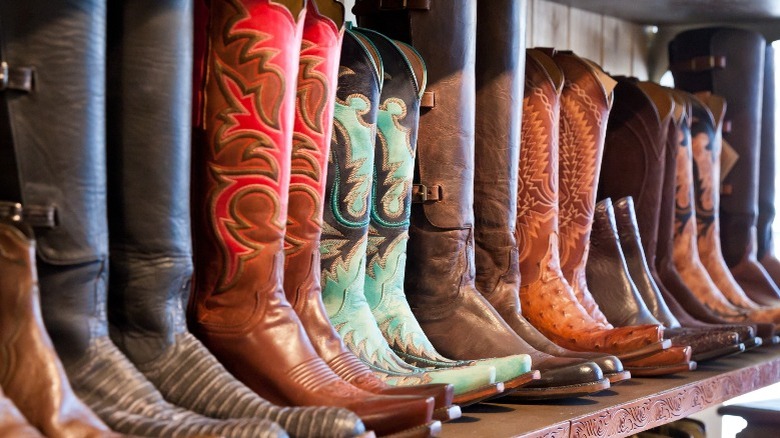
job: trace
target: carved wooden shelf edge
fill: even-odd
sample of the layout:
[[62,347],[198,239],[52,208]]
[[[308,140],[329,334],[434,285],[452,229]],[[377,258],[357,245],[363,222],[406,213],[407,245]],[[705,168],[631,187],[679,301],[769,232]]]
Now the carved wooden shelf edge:
[[656,394],[648,398],[618,405],[590,415],[572,419],[569,428],[557,429],[559,425],[535,432],[529,436],[562,437],[568,436],[577,438],[594,437],[625,437],[687,416],[740,395],[780,381],[780,359],[776,359],[771,362],[747,367],[731,371],[703,381],[696,382]]

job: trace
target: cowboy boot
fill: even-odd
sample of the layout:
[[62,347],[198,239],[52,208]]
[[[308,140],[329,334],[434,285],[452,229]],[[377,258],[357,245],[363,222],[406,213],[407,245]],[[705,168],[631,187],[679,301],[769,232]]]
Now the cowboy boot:
[[696,97],[691,99],[693,119],[691,130],[692,136],[694,186],[696,193],[696,211],[698,238],[697,242],[700,256],[704,265],[721,292],[734,305],[748,311],[751,320],[772,323],[780,320],[780,308],[769,308],[760,306],[749,298],[731,274],[723,258],[720,244],[719,221],[721,133],[722,122],[726,107],[725,102],[721,97],[707,92],[700,92]]
[[[19,87],[29,85],[27,92],[9,91],[15,94],[7,103],[12,137],[1,144],[13,146],[17,169],[3,178],[18,179],[22,202],[30,208],[42,205],[56,207],[57,225],[37,231],[37,257],[43,319],[75,393],[110,427],[122,433],[145,435],[187,436],[198,433],[225,436],[287,436],[278,425],[257,419],[220,421],[204,417],[170,404],[110,341],[106,317],[108,233],[106,214],[105,60],[106,32],[106,2],[98,1],[61,2],[58,7],[25,4],[42,12],[31,15],[9,3],[0,4],[0,15],[13,18],[2,30],[6,61],[21,69],[15,75]],[[66,57],[51,57],[52,44],[62,44],[70,54]],[[35,65],[35,81],[23,82],[25,67]],[[32,121],[42,119],[49,121],[46,127]],[[122,391],[117,391],[117,382],[122,382]]]
[[[593,227],[590,243],[590,254],[587,264],[587,282],[593,286],[594,298],[611,323],[617,326],[624,326],[659,323],[652,315],[645,305],[629,273],[618,235],[613,206],[610,198],[606,198],[598,202],[595,208]],[[658,375],[664,371],[671,373],[679,371],[679,367],[690,361],[693,351],[692,347],[685,345],[677,345],[658,353],[635,360],[623,361],[626,368],[635,376]]]
[[[662,328],[657,326],[612,329],[595,321],[578,301],[571,287],[566,281],[560,268],[558,240],[558,148],[560,95],[564,84],[562,73],[551,57],[539,50],[528,50],[526,61],[526,87],[524,99],[519,174],[517,230],[521,276],[520,300],[523,315],[546,336],[560,345],[575,350],[604,352],[616,355],[620,358],[640,356],[668,347],[668,343],[662,342]],[[567,316],[561,319],[561,313]]]
[[776,176],[775,167],[775,92],[774,49],[771,44],[767,44],[764,66],[763,103],[761,130],[761,144],[759,168],[758,206],[757,229],[757,258],[775,284],[780,285],[780,261],[774,253],[773,233],[772,228],[775,217],[775,180]]
[[296,87],[291,86],[297,76],[305,9],[302,1],[277,2],[266,0],[241,1],[232,0],[211,3],[207,76],[205,81],[203,118],[195,148],[194,181],[197,185],[193,199],[199,213],[195,215],[195,284],[188,311],[191,329],[231,373],[257,393],[273,403],[284,405],[314,405],[346,407],[356,412],[368,427],[380,435],[404,431],[426,437],[436,430],[438,422],[429,424],[433,405],[433,399],[410,397],[376,397],[341,380],[316,354],[297,316],[285,298],[282,284],[285,230],[290,172]]
[[329,154],[337,76],[344,29],[344,10],[341,4],[332,0],[308,0],[302,40],[292,153],[287,226],[285,237],[285,264],[284,287],[287,298],[300,318],[304,328],[319,356],[344,380],[366,391],[387,395],[415,395],[435,398],[434,418],[441,420],[455,419],[461,415],[459,406],[453,404],[453,386],[444,384],[437,384],[393,387],[381,380],[347,348],[330,323],[322,301],[320,278],[319,246],[322,229],[323,199],[325,190],[327,158]]
[[674,238],[673,245],[673,260],[678,273],[685,284],[703,304],[716,314],[732,321],[746,321],[746,314],[743,310],[731,304],[719,291],[700,262],[698,255],[694,193],[693,171],[691,145],[692,141],[691,130],[692,115],[690,95],[674,89],[671,96],[675,99],[676,104],[684,108],[683,119],[677,132],[676,143],[678,150],[676,158],[676,181]]
[[689,92],[710,91],[723,97],[728,104],[727,118],[724,122],[723,141],[729,144],[739,157],[730,171],[722,176],[720,207],[721,237],[723,256],[734,277],[749,297],[758,304],[775,305],[780,301],[780,291],[756,259],[756,226],[758,197],[761,112],[765,50],[765,40],[759,33],[746,30],[716,27],[692,30],[678,34],[669,45],[669,60],[676,87]]
[[[572,352],[557,346],[542,335],[523,318],[520,308],[518,293],[520,281],[515,234],[517,205],[518,163],[520,144],[521,109],[516,103],[522,101],[522,82],[524,75],[524,55],[518,48],[524,46],[524,33],[520,31],[524,18],[525,3],[516,1],[477,3],[476,112],[475,160],[474,191],[476,286],[512,329],[528,344],[527,349],[534,365],[542,373],[542,380],[526,386],[514,394],[514,398],[549,398],[578,396],[604,387],[593,367],[586,362],[592,362],[602,369],[602,375],[613,383],[627,379],[629,375],[622,368],[621,362],[615,356]],[[538,340],[536,347],[530,339]]]
[[[406,295],[415,317],[436,350],[446,357],[458,360],[512,356],[526,352],[525,345],[476,289],[474,284],[473,251],[473,228],[474,92],[476,17],[476,3],[461,0],[427,5],[411,2],[398,11],[381,11],[373,1],[359,1],[353,10],[360,18],[360,24],[413,45],[420,52],[428,67],[428,85],[422,103],[412,201],[405,283]],[[444,37],[454,50],[441,52],[435,42]],[[448,148],[437,147],[443,142],[453,146]]]
[[[673,242],[674,238],[676,177],[678,147],[677,143],[678,135],[685,111],[684,107],[676,105],[669,123],[668,134],[665,143],[665,157],[663,185],[661,193],[661,202],[658,209],[658,230],[656,266],[658,274],[658,285],[665,301],[676,318],[687,327],[711,328],[716,324],[740,334],[740,342],[745,343],[746,348],[762,343],[761,337],[772,338],[774,329],[771,325],[731,323],[713,313],[702,303],[695,296],[680,278],[673,261]],[[756,338],[756,332],[759,328],[761,331]],[[671,99],[671,92],[667,91]]]
[[[448,371],[442,370],[424,371],[405,362],[393,352],[371,311],[371,305],[365,293],[368,240],[373,200],[372,191],[374,168],[376,129],[379,113],[390,118],[389,111],[379,104],[382,100],[379,93],[360,93],[364,90],[379,91],[384,70],[379,49],[366,37],[358,32],[348,31],[343,45],[341,72],[337,91],[334,124],[334,134],[325,199],[324,228],[321,246],[323,297],[331,322],[352,351],[371,368],[399,375],[386,380],[392,384],[437,383],[453,383],[458,402],[474,401],[495,394],[496,369],[492,367],[471,367]],[[398,106],[404,103],[401,99],[387,97],[388,101]],[[402,81],[402,73],[393,71],[387,74]]]
[[[109,190],[117,195],[109,198],[110,255],[109,306],[110,333],[115,343],[169,401],[212,418],[262,418],[275,420],[293,436],[313,435],[341,437],[358,435],[365,429],[359,418],[348,410],[333,408],[280,408],[262,399],[233,377],[186,328],[184,310],[192,274],[192,255],[189,202],[190,154],[190,82],[192,77],[190,7],[187,1],[163,3],[154,1],[139,9],[137,2],[116,12],[122,25],[112,29],[109,59],[109,134],[113,141],[108,157]],[[167,12],[166,20],[147,20],[154,10]],[[140,202],[149,208],[135,208]]]
[[376,160],[372,185],[367,258],[364,292],[377,324],[393,350],[405,361],[418,366],[444,369],[466,365],[491,366],[496,369],[496,381],[503,382],[506,391],[512,390],[530,381],[529,368],[522,363],[528,361],[528,356],[513,356],[472,361],[454,361],[439,354],[427,338],[408,305],[404,292],[404,277],[409,218],[412,193],[412,183],[420,100],[425,89],[426,67],[420,55],[406,44],[392,41],[378,33],[367,29],[357,29],[358,33],[368,39],[382,58],[386,78],[383,85],[379,104],[375,154]]
[[[645,257],[634,207],[633,200],[630,196],[617,200],[613,205],[619,240],[620,248],[624,255],[629,274],[643,301],[648,304],[644,297],[648,295],[656,297],[666,308],[666,304],[650,271]],[[673,333],[670,337],[674,346],[691,346],[693,351],[692,359],[698,362],[737,353],[744,351],[745,346],[741,342],[738,334],[728,329],[719,329],[714,327],[710,330],[699,328],[690,328],[679,325],[675,328],[664,330]],[[643,286],[646,290],[643,294],[642,290]]]
[[37,429],[28,423],[26,418],[21,413],[11,400],[5,397],[0,387],[0,436],[23,438],[42,438],[43,436]]
[[[0,282],[0,337],[0,385],[12,401],[2,397],[3,402],[14,409],[7,414],[19,413],[13,403],[28,419],[24,420],[50,437],[102,437],[115,436],[101,420],[81,402],[73,392],[42,322],[37,286],[34,241],[28,236],[31,232],[26,224],[19,223],[25,213],[20,204],[0,202]],[[37,225],[45,225],[40,218],[30,221]],[[0,433],[8,426],[0,420]],[[0,410],[0,418],[5,419],[4,410]]]

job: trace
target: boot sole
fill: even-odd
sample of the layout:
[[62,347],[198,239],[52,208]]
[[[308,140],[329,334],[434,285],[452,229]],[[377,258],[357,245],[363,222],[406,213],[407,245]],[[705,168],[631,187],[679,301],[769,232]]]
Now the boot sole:
[[383,435],[383,438],[427,438],[438,437],[441,433],[442,426],[440,421],[430,421],[432,422],[416,427],[388,435]]
[[734,345],[716,350],[710,351],[706,351],[700,354],[694,354],[691,359],[697,362],[710,360],[718,358],[726,357],[738,354],[743,352],[747,349],[744,344],[740,343],[741,344]]
[[468,392],[463,394],[457,395],[454,398],[453,403],[465,407],[479,402],[504,392],[504,386],[503,382],[498,382]]
[[629,380],[632,376],[630,371],[622,371],[608,374],[604,374],[604,377],[608,378],[611,385],[619,384],[620,383]]
[[661,376],[683,372],[691,371],[695,370],[697,366],[696,362],[692,361],[691,362],[657,367],[627,367],[634,377],[652,377]]
[[507,394],[521,388],[523,386],[533,381],[541,378],[540,371],[536,370],[532,370],[517,377],[508,381],[504,381],[504,390],[503,394]]
[[438,420],[444,422],[454,420],[460,418],[462,415],[461,407],[458,405],[450,405],[450,406],[439,408],[434,410],[433,417],[434,420]]
[[501,402],[507,401],[516,402],[542,400],[550,400],[568,398],[582,397],[608,389],[611,385],[607,377],[597,381],[571,385],[542,388],[520,388],[514,392],[505,396],[495,397]]
[[628,352],[628,353],[615,355],[622,360],[629,360],[636,359],[648,356],[658,351],[664,350],[669,348],[672,344],[671,340],[665,340],[647,346],[640,349]]
[[763,340],[763,345],[775,345],[779,343],[780,343],[780,335],[776,335],[768,338],[762,338]]

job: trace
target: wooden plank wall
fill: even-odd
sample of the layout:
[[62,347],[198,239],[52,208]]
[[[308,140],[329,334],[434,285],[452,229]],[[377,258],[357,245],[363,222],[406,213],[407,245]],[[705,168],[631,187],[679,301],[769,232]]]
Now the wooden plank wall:
[[[648,58],[647,41],[642,26],[612,17],[585,11],[545,0],[527,0],[528,7],[527,14],[526,47],[551,47],[572,50],[577,54],[595,61],[611,74],[635,76],[643,80],[648,79]],[[348,12],[353,5],[355,0],[342,0]],[[354,17],[349,11],[346,19],[354,21]]]
[[647,50],[647,40],[642,26],[612,17],[586,11],[544,0],[528,0],[528,16],[526,34],[526,46],[531,47],[552,47],[571,50],[577,54],[597,62],[610,74],[635,76],[643,80],[648,79]]

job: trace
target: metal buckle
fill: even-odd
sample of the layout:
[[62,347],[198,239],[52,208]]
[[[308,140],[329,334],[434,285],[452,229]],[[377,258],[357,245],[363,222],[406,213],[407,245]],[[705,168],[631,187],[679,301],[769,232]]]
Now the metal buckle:
[[378,0],[378,10],[393,11],[403,10],[407,8],[407,0]]
[[9,82],[9,70],[7,62],[3,61],[0,64],[0,91],[6,90]]
[[0,217],[5,218],[14,222],[21,222],[23,215],[23,208],[21,203],[5,202],[0,202]]

